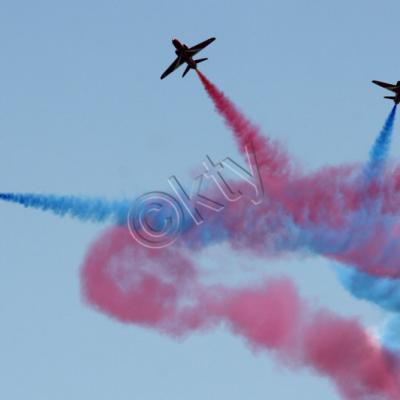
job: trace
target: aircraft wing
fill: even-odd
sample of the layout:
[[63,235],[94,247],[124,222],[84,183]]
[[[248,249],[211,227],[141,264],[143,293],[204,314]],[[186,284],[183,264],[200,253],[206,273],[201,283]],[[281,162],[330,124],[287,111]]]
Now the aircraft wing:
[[183,60],[181,57],[177,57],[173,62],[164,72],[161,76],[160,79],[164,79],[164,78],[175,70],[182,65],[184,61]]
[[188,53],[192,55],[196,54],[198,52],[206,47],[215,40],[215,37],[211,37],[213,38],[210,38],[188,49]]
[[379,86],[392,91],[395,91],[396,87],[396,85],[391,84],[379,81],[374,80],[373,83]]

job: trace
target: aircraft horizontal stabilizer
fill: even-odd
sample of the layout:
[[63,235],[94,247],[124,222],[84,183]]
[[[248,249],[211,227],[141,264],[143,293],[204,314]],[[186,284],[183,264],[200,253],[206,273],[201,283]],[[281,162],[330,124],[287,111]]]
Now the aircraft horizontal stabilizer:
[[187,65],[187,66],[182,76],[182,78],[188,73],[191,68],[190,65]]
[[194,60],[196,64],[198,64],[204,61],[208,60],[208,58],[202,58],[200,59]]

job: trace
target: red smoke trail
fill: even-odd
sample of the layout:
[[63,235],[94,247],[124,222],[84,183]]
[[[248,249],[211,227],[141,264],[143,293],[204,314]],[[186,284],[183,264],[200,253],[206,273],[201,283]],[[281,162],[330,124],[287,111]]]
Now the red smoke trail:
[[221,91],[198,70],[196,71],[206,91],[213,102],[218,113],[223,117],[225,122],[232,131],[237,142],[240,151],[244,152],[245,146],[252,142],[256,154],[259,170],[268,194],[268,200],[275,199],[293,218],[296,223],[308,222],[317,223],[322,222],[328,225],[343,226],[346,215],[343,212],[343,196],[333,196],[332,193],[343,193],[347,202],[354,203],[357,193],[354,187],[354,182],[350,180],[354,173],[354,167],[333,167],[309,176],[303,176],[297,165],[294,172],[290,159],[287,153],[279,144],[275,143],[268,137],[261,134],[259,128],[252,124]]
[[83,293],[88,303],[110,316],[122,322],[140,325],[178,338],[194,331],[204,331],[223,324],[235,334],[243,337],[252,348],[260,350],[273,350],[276,355],[294,368],[309,367],[321,375],[330,378],[345,399],[362,399],[379,396],[389,399],[400,399],[400,392],[396,382],[397,377],[390,356],[363,330],[356,320],[344,319],[322,309],[316,310],[300,298],[293,284],[287,279],[273,280],[251,287],[233,288],[221,285],[208,286],[202,283],[201,271],[197,270],[191,260],[177,246],[159,250],[145,248],[133,241],[127,229],[122,227],[113,227],[93,244],[86,257],[82,272]]
[[267,170],[269,176],[277,175],[281,176],[289,172],[289,160],[286,154],[277,143],[273,143],[270,139],[260,134],[259,128],[252,124],[218,88],[213,84],[198,70],[196,71],[204,87],[213,101],[218,113],[222,115],[226,123],[233,131],[238,144],[239,150],[244,153],[246,144],[252,143],[255,149],[257,156],[258,165],[261,171]]

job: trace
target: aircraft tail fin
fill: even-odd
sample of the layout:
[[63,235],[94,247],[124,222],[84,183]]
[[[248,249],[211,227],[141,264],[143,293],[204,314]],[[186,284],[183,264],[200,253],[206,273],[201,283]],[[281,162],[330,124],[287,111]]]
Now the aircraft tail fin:
[[191,68],[188,64],[184,72],[183,73],[182,78],[188,73]]
[[393,96],[385,96],[384,98],[387,99],[394,100],[397,98]]
[[200,59],[194,60],[196,64],[198,64],[204,61],[208,60],[208,58],[202,58]]

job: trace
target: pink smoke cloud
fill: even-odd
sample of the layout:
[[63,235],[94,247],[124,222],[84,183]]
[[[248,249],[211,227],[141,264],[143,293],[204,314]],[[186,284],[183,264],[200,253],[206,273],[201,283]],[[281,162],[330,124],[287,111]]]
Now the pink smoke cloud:
[[222,285],[206,285],[202,283],[202,275],[193,262],[190,256],[177,246],[160,249],[150,249],[135,243],[125,227],[113,227],[104,233],[91,247],[86,257],[82,270],[82,286],[85,299],[91,306],[124,323],[130,323],[153,329],[173,337],[180,337],[195,331],[209,330],[223,324],[233,333],[242,337],[253,349],[273,351],[277,357],[293,368],[307,367],[332,381],[345,399],[363,399],[374,395],[389,399],[399,399],[398,375],[391,355],[366,333],[357,320],[339,317],[327,310],[314,307],[300,297],[293,283],[288,279],[277,279],[245,287],[230,287]]

